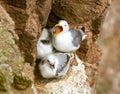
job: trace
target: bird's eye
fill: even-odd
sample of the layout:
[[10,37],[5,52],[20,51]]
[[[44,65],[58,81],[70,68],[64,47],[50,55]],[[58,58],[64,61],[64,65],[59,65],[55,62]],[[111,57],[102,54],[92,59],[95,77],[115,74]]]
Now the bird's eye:
[[54,64],[49,64],[50,68],[53,69],[55,68]]

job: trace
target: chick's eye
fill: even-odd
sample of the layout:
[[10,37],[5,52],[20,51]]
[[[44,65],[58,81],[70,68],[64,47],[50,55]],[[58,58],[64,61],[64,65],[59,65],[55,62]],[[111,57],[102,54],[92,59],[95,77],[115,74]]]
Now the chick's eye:
[[66,27],[68,25],[63,25]]
[[49,64],[50,68],[53,69],[55,68],[54,64]]

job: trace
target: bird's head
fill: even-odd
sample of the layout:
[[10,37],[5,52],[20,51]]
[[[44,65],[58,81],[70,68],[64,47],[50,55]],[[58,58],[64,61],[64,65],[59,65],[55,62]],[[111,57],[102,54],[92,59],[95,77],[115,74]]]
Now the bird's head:
[[67,22],[68,21],[62,20],[61,19],[58,23],[58,24],[55,25],[55,30],[54,34],[55,36],[63,32],[65,32],[69,30],[69,26]]
[[51,60],[50,62],[48,58],[47,58],[43,60],[42,61],[39,66],[40,72],[42,76],[42,77],[47,78],[54,78],[55,74],[56,76],[56,71],[53,63],[51,63]]
[[56,70],[55,69],[55,58],[54,60],[55,57],[51,54],[50,54],[47,59],[47,61],[49,68],[51,68],[52,71]]

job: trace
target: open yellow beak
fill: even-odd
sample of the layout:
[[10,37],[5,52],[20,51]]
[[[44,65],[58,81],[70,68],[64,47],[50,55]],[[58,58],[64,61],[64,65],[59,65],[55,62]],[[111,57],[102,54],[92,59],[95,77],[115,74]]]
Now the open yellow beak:
[[63,31],[62,26],[59,24],[57,24],[55,25],[56,29],[54,33],[55,36],[59,34]]

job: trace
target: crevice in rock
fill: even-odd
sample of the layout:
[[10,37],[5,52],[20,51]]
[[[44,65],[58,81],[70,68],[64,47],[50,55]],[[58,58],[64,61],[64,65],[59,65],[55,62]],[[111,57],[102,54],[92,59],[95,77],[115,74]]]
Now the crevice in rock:
[[9,4],[19,8],[25,9],[26,7],[26,0],[5,0],[5,2],[7,2]]
[[46,28],[52,28],[58,21],[62,19],[62,18],[59,17],[55,15],[55,13],[51,11],[48,18]]

